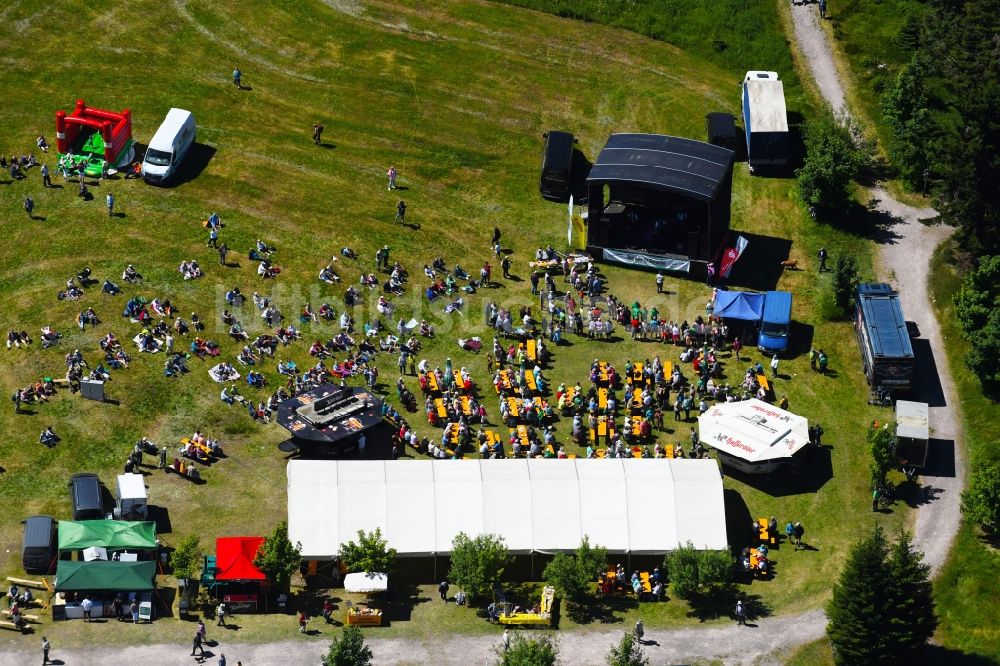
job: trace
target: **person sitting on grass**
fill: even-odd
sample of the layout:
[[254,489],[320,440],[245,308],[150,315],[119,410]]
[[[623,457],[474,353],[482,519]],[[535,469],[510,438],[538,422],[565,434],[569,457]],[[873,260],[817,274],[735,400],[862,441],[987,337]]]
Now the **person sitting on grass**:
[[327,265],[319,272],[319,279],[322,281],[332,285],[340,281],[340,278],[333,269],[331,265]]
[[46,429],[42,431],[39,437],[39,442],[50,448],[54,446],[59,441],[59,437],[55,433],[53,428],[50,424]]

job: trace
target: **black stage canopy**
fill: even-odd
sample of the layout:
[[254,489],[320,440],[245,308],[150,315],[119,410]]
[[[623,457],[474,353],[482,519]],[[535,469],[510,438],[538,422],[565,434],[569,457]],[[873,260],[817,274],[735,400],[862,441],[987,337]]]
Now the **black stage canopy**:
[[733,160],[733,151],[696,140],[654,134],[620,133],[611,135],[588,176],[588,184],[619,183],[633,183],[649,188],[661,189],[683,197],[709,202],[715,199],[721,185],[725,183]]
[[361,432],[377,425],[382,421],[382,400],[363,388],[349,387],[340,388],[332,384],[325,384],[300,394],[278,405],[277,422],[289,431],[296,446],[300,448],[304,444],[323,444],[352,443]]

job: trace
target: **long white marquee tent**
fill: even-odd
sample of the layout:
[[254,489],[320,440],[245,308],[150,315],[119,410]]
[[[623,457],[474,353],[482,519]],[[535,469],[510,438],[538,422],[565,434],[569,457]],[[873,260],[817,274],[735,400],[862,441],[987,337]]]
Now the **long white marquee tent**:
[[608,460],[510,459],[504,460],[350,461],[291,460],[287,465],[289,538],[301,543],[303,559],[334,559],[342,543],[356,539],[357,531],[379,529],[399,555],[422,556],[449,553],[454,536],[461,531],[471,536],[483,533],[501,534],[512,553],[573,551],[584,536],[614,553],[661,554],[689,541],[701,549],[726,549],[727,539],[722,480],[715,460],[617,459]]

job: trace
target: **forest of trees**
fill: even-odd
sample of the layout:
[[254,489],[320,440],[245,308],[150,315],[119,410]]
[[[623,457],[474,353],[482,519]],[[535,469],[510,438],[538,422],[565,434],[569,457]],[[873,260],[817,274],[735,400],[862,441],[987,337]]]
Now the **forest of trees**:
[[980,255],[1000,252],[1000,153],[1000,124],[997,111],[1000,107],[1000,0],[925,0],[930,10],[921,18],[910,18],[897,38],[914,54],[882,94],[882,108],[893,135],[888,152],[901,177],[918,192],[927,185],[944,220],[960,228],[958,236],[965,250]]

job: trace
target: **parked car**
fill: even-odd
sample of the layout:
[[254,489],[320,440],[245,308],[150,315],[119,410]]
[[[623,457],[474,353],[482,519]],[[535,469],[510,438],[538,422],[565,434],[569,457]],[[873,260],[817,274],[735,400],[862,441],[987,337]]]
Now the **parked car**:
[[71,496],[73,520],[95,520],[104,518],[103,500],[100,481],[97,475],[92,473],[80,473],[72,476],[69,484]]

